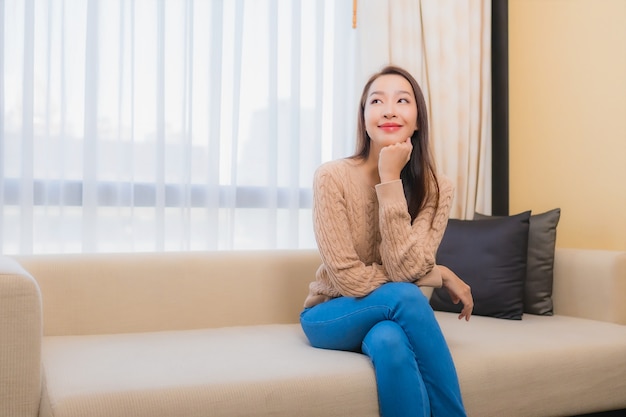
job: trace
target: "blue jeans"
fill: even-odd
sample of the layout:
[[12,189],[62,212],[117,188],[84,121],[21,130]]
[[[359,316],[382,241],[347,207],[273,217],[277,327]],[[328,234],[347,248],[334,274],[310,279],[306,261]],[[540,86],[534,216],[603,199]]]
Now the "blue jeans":
[[313,347],[359,352],[369,355],[374,367],[377,384],[380,413],[383,417],[398,417],[421,416],[447,417],[466,416],[463,405],[457,375],[449,349],[427,299],[414,283],[387,283],[363,298],[339,297],[304,310],[300,316],[301,326]]

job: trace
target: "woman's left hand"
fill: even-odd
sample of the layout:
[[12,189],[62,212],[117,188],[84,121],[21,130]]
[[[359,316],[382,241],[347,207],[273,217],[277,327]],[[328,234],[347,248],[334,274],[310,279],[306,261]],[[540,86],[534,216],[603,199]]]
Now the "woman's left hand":
[[468,322],[471,316],[474,304],[470,286],[463,281],[452,271],[448,268],[442,265],[438,265],[441,271],[443,283],[443,287],[447,290],[453,303],[457,304],[461,301],[463,308],[458,318],[461,319],[465,318]]

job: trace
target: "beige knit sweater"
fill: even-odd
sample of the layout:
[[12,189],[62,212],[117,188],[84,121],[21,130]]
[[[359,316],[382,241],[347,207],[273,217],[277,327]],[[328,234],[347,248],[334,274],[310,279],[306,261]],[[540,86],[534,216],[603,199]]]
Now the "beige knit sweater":
[[401,180],[379,184],[374,188],[365,183],[355,161],[350,159],[342,159],[324,163],[315,173],[313,192],[313,222],[316,239],[323,263],[318,269],[315,281],[311,283],[304,307],[310,307],[339,296],[361,297],[388,282],[413,282],[421,286],[441,287],[442,283],[441,274],[435,264],[435,255],[446,227],[453,197],[453,185],[446,177],[439,177],[440,195],[438,209],[433,198],[420,212],[412,224],[410,218]]

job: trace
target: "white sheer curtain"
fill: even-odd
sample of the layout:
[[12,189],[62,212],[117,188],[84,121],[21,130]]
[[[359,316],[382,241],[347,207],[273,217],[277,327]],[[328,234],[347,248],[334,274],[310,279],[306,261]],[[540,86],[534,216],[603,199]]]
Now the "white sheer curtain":
[[352,2],[280,0],[4,0],[0,2],[0,104],[0,252],[7,253],[88,252],[295,248],[315,246],[310,219],[310,188],[314,169],[323,161],[348,155],[353,151],[356,108],[354,42],[357,36],[352,28]]
[[389,63],[402,66],[413,73],[424,91],[428,104],[431,139],[439,170],[452,179],[457,187],[451,215],[456,218],[472,218],[475,211],[491,213],[491,0],[359,0],[358,21],[359,66],[362,79]]

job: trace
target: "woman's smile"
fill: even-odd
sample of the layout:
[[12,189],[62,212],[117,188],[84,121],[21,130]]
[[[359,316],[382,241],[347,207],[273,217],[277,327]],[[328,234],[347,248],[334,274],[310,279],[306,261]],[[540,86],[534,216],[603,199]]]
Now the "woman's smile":
[[384,131],[388,133],[394,133],[402,128],[402,125],[395,123],[384,123],[378,126],[378,127]]

